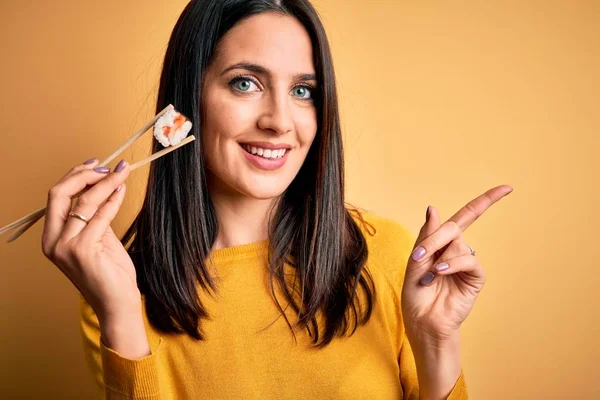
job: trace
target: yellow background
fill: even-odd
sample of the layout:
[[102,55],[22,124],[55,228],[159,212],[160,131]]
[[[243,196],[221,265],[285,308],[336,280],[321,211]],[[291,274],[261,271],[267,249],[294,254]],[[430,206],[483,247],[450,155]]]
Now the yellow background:
[[[465,234],[488,273],[488,282],[463,330],[463,364],[473,399],[591,399],[600,395],[600,312],[598,245],[598,167],[593,159],[600,148],[600,1],[410,1],[322,0],[316,2],[331,40],[339,82],[347,164],[348,201],[403,223],[416,233],[423,222],[427,205],[432,203],[446,218],[473,197],[498,184],[512,184],[515,190],[482,218]],[[92,157],[105,157],[152,115],[160,67],[170,31],[186,2],[181,0],[3,2],[0,17],[1,50],[0,147],[1,226],[45,204],[47,190],[72,166]],[[90,398],[92,382],[85,367],[78,330],[76,290],[40,252],[41,222],[15,243],[0,243],[0,398]],[[127,200],[114,226],[120,234],[138,209],[147,169],[130,176]],[[142,158],[149,150],[150,137],[125,154],[129,160]]]

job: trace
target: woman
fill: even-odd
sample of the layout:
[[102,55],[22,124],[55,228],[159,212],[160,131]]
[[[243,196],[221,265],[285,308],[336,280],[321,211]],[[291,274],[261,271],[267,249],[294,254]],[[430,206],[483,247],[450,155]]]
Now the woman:
[[[484,272],[461,233],[490,206],[513,189],[503,186],[492,189],[442,224],[436,208],[428,207],[425,223],[416,242],[404,228],[394,222],[346,209],[344,199],[342,146],[332,59],[323,27],[308,0],[200,0],[189,2],[173,31],[164,63],[156,110],[170,103],[192,119],[199,140],[152,163],[146,197],[141,211],[120,242],[110,227],[125,195],[129,166],[122,160],[112,174],[93,159],[71,170],[50,192],[42,245],[44,254],[56,264],[82,293],[82,327],[86,353],[101,394],[107,398],[205,399],[224,398],[342,398],[355,399],[440,398],[465,399],[467,395],[460,362],[459,331],[485,281]],[[78,200],[71,213],[71,198],[88,184],[94,186]]]

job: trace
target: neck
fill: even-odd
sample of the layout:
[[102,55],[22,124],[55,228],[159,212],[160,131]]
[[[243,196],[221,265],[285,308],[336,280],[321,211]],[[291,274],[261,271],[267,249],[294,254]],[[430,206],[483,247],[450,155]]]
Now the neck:
[[252,243],[262,241],[268,239],[268,226],[270,213],[277,199],[255,199],[233,191],[222,188],[218,188],[213,186],[210,190],[210,196],[217,216],[219,229],[213,250]]

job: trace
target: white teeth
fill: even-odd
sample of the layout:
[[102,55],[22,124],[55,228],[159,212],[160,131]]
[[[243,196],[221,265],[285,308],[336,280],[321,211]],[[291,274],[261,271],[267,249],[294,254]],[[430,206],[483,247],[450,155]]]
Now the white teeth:
[[275,150],[258,148],[250,145],[243,145],[244,149],[248,152],[255,155],[261,156],[265,158],[274,159],[280,158],[284,156],[287,150],[288,149],[279,149]]

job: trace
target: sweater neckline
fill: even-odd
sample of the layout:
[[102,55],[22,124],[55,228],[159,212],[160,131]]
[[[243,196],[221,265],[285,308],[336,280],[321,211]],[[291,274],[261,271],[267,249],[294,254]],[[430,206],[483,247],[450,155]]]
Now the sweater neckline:
[[262,256],[268,254],[270,240],[266,239],[261,241],[240,245],[223,248],[211,251],[210,256],[214,261],[223,261],[231,259],[252,258]]

